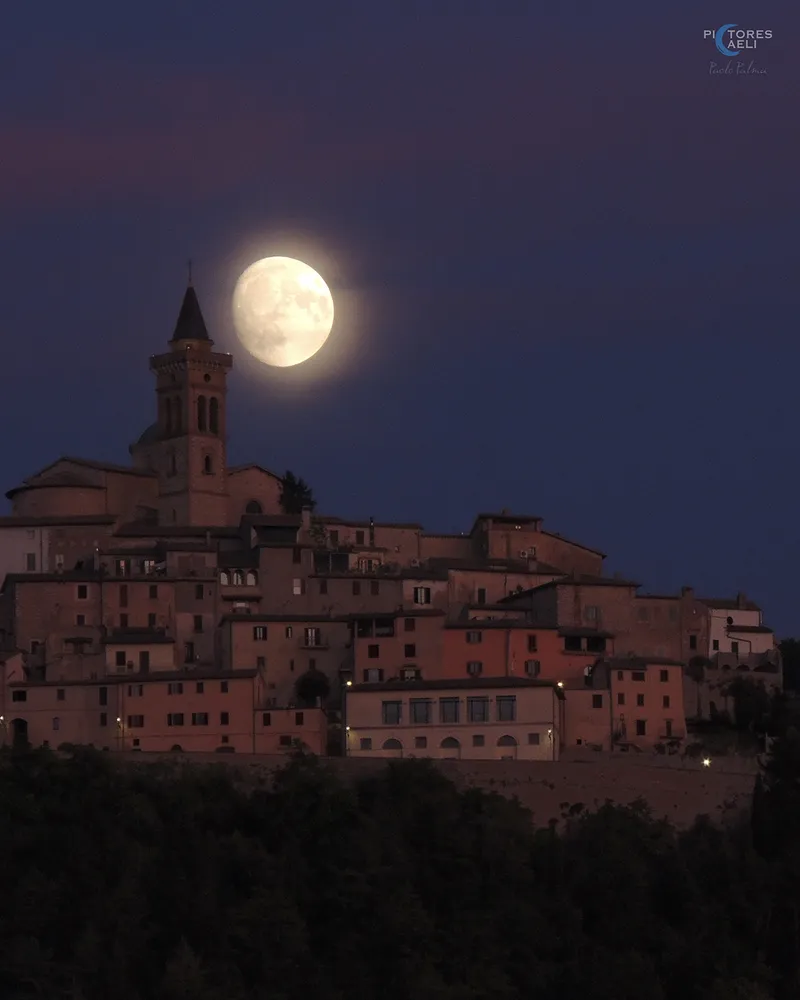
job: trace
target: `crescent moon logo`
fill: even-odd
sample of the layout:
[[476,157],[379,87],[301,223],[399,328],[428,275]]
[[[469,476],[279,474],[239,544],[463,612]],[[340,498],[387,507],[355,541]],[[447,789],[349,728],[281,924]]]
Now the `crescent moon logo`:
[[736,28],[737,24],[725,24],[716,31],[715,38],[716,47],[720,53],[726,56],[731,57],[739,55],[740,51],[734,50],[732,51],[725,47],[723,40],[724,33],[730,29]]

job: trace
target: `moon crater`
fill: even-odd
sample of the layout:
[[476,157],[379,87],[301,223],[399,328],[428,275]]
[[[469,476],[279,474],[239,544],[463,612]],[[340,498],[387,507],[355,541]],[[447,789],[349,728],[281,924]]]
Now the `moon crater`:
[[332,295],[326,283],[314,269],[299,260],[286,257],[269,257],[255,262],[244,271],[238,280],[233,297],[233,316],[235,329],[241,343],[255,358],[269,365],[287,367],[302,363],[318,352],[327,340],[333,324],[334,310]]

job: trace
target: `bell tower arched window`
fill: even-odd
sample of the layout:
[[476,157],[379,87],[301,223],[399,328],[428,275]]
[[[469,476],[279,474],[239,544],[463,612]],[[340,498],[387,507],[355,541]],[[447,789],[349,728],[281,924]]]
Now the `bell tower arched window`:
[[197,429],[202,432],[206,431],[207,423],[207,404],[205,396],[199,396],[197,400]]
[[212,463],[212,459],[210,455],[205,455],[204,460],[204,474],[212,474],[213,470]]
[[212,434],[219,434],[219,404],[216,397],[212,397],[210,400],[209,409],[209,428]]
[[182,429],[182,422],[181,401],[179,397],[173,399],[173,428],[176,433],[181,433]]
[[172,401],[168,396],[164,401],[164,428],[167,435],[171,434],[172,430]]

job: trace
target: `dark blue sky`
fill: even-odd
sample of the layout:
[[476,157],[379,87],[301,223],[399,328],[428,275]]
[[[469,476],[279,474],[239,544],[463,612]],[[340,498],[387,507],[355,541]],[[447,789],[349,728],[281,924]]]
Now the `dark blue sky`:
[[[240,363],[231,380],[230,459],[299,472],[313,484],[325,513],[421,521],[432,530],[467,530],[476,511],[506,507],[545,517],[547,527],[608,551],[610,564],[656,591],[689,583],[714,596],[742,589],[764,605],[767,621],[783,634],[798,633],[798,337],[800,249],[800,14],[790,2],[738,6],[681,1],[662,7],[623,1],[585,15],[577,2],[530,14],[542,5],[478,0],[277,4],[208,2],[70,5],[46,0],[17,7],[0,34],[0,323],[6,352],[3,397],[6,489],[63,453],[125,462],[128,444],[154,416],[148,359],[169,338],[184,290],[186,257],[195,259],[195,281],[212,335]],[[300,256],[319,269],[334,291],[338,322],[325,350],[295,371],[248,365],[232,333],[228,303],[239,270],[268,252]],[[767,75],[710,76],[709,62],[724,62],[701,32],[737,20],[745,27],[773,29],[774,39],[749,55]]]

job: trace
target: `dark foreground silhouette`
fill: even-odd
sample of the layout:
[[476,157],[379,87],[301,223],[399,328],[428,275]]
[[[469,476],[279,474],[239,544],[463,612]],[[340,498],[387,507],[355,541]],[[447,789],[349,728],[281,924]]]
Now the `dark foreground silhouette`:
[[315,759],[297,758],[278,774],[274,786],[253,791],[236,785],[226,767],[191,767],[182,774],[167,765],[126,765],[90,750],[76,750],[70,760],[42,751],[4,754],[0,765],[0,997],[86,1000],[371,1000],[554,1000],[759,1000],[800,996],[797,979],[800,762],[793,733],[776,745],[775,760],[757,792],[753,821],[723,832],[704,819],[680,835],[639,808],[606,807],[588,816],[576,804],[566,833],[532,828],[530,816],[514,801],[475,790],[460,792],[429,765],[414,761],[391,764],[384,772],[344,787]]

